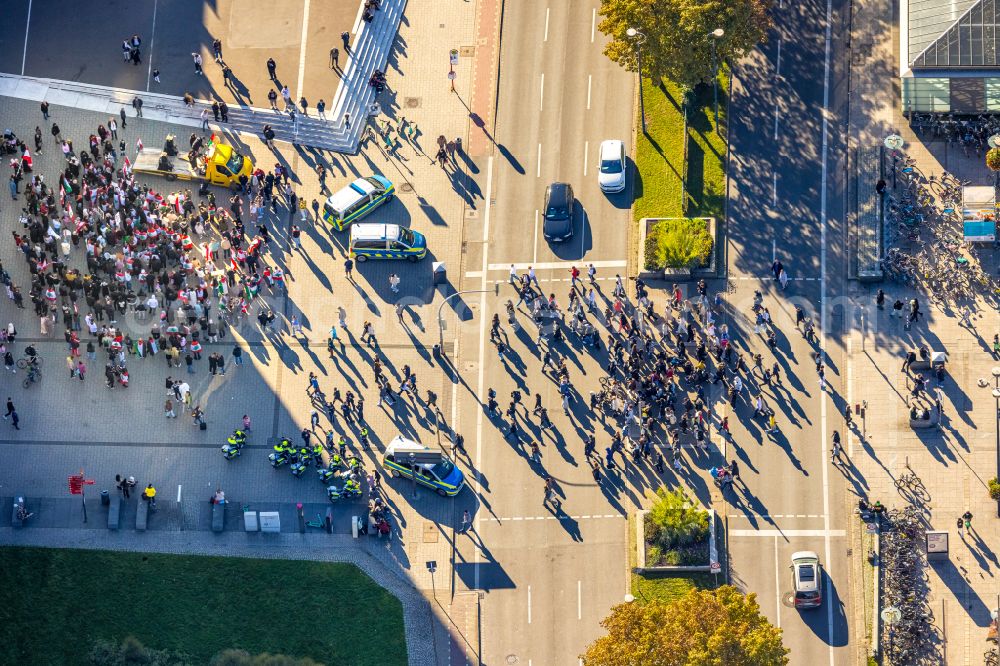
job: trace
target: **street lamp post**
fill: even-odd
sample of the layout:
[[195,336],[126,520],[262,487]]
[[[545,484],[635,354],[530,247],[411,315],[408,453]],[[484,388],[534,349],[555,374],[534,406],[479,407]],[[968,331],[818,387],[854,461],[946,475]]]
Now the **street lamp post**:
[[713,74],[714,106],[715,128],[717,135],[719,134],[718,101],[718,66],[716,54],[716,42],[725,35],[724,29],[718,28],[710,33],[712,48]]
[[645,34],[634,28],[627,28],[626,35],[635,41],[637,57],[637,62],[639,78],[640,98],[640,107],[642,130],[644,134],[647,134],[647,128],[644,107],[644,97],[642,81],[642,71],[641,48],[646,39]]
[[883,144],[888,150],[892,151],[892,179],[893,189],[895,190],[897,186],[896,173],[896,168],[899,158],[899,154],[905,143],[903,138],[897,134],[890,134],[883,140]]
[[[992,391],[992,394],[995,399],[996,435],[996,475],[1000,479],[1000,366],[994,366],[991,371],[995,381],[995,387]],[[1000,501],[997,502],[997,514],[1000,518]]]

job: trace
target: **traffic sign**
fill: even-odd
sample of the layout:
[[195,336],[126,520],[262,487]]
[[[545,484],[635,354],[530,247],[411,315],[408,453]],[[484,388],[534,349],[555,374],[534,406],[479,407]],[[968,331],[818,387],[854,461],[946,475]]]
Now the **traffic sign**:
[[69,490],[71,494],[83,494],[83,485],[93,485],[95,480],[86,479],[82,474],[70,475],[68,479]]
[[711,562],[710,567],[711,574],[712,573],[717,573],[721,572],[721,564],[718,562]]
[[456,49],[451,49],[449,53],[450,61],[450,65],[453,66],[457,65],[459,61],[459,51]]

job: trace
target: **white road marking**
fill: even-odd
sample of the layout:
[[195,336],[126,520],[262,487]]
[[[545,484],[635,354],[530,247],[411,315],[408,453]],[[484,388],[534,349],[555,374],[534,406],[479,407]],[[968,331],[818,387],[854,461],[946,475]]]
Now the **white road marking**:
[[[585,252],[586,243],[587,227],[587,212],[585,208],[583,208],[581,216],[581,220],[582,228],[580,236],[581,236],[581,242],[580,257],[582,261]],[[586,174],[586,168],[585,171]]]
[[592,8],[592,15],[591,38],[591,43],[594,43],[595,39],[596,21],[596,8]]
[[[555,283],[560,282],[571,282],[572,278],[548,278],[540,277],[536,279],[540,282]],[[465,278],[470,279],[477,279],[482,277],[481,271],[467,271],[464,275]],[[510,281],[506,279],[496,279],[492,280],[488,280],[486,284],[506,284]],[[596,277],[595,281],[613,281],[616,279],[612,277]],[[681,445],[685,447],[690,445]]]
[[803,530],[791,530],[769,529],[758,530],[748,529],[737,529],[735,530],[730,530],[730,535],[734,537],[822,537],[827,538],[844,537],[846,534],[845,530],[813,529]]
[[[514,263],[515,270],[526,270],[530,267],[534,267],[536,271],[550,269],[570,269],[572,266],[581,263],[578,261],[558,261],[554,262],[530,263]],[[588,261],[587,265],[593,264],[595,268],[624,268],[627,264],[627,260],[600,260],[596,261]],[[498,270],[509,271],[511,265],[509,264],[488,264],[488,270]]]
[[536,170],[536,177],[540,177],[541,163],[542,144],[540,142],[538,145],[537,163]]
[[776,101],[774,111],[774,132],[773,137],[776,141],[778,138],[778,107]]
[[546,8],[546,12],[544,32],[544,37],[543,41],[546,42],[548,41],[549,25],[550,12],[550,8]]
[[[487,286],[486,276],[487,274],[491,210],[493,165],[493,157],[488,157],[486,192],[485,200],[486,208],[484,217],[482,271],[480,301],[480,330],[478,356],[477,396],[482,396],[484,392],[484,373],[486,334],[487,304],[486,294]],[[477,440],[475,468],[478,472],[475,476],[475,492],[477,496],[481,496],[482,488],[481,476],[482,472],[483,410],[477,409],[476,430]],[[478,590],[480,586],[480,549],[476,547],[474,557],[474,588]],[[476,530],[480,528],[482,511],[476,511]]]
[[585,148],[583,164],[583,174],[586,178],[588,172],[589,150],[589,141],[585,141]]
[[181,501],[182,491],[182,487],[179,483],[177,493],[177,499],[178,505]]
[[[777,279],[772,276],[735,276],[729,279],[738,280],[773,281]],[[814,277],[790,277],[788,281],[820,281],[822,278]]]
[[587,99],[587,110],[591,110],[591,97],[592,75],[588,75]]
[[775,74],[776,78],[781,77],[781,66],[782,40],[779,36],[777,43],[777,51],[776,72]]
[[773,174],[772,193],[772,206],[776,207],[777,191],[777,173],[776,170]]
[[[827,326],[826,266],[827,260],[827,194],[829,107],[830,99],[830,70],[832,30],[832,0],[827,0],[826,15],[824,76],[824,88],[822,134],[821,218],[820,222],[821,236],[821,316],[820,349],[825,349]],[[832,563],[830,536],[830,515],[829,468],[826,464],[827,400],[824,392],[818,392],[821,403],[821,459],[823,486],[823,503],[825,535],[825,560]],[[830,666],[834,666],[834,632],[833,603],[827,603],[827,641]],[[827,598],[832,600],[829,576],[826,585]]]
[[796,515],[790,514],[775,514],[771,515],[754,513],[748,514],[739,513],[730,515],[730,519],[735,519],[740,518],[749,520],[751,519],[756,520],[761,519],[766,520],[788,518],[824,518],[824,515],[814,514],[803,515],[801,514]]
[[781,627],[781,597],[779,580],[781,580],[779,566],[779,561],[778,557],[779,553],[778,542],[778,537],[775,535],[774,540],[775,577],[776,620],[776,625],[779,630]]
[[535,213],[534,224],[533,256],[533,265],[537,260],[537,241],[538,237],[539,215],[539,211],[536,209]]
[[776,239],[772,239],[772,263],[776,261]]
[[599,514],[574,516],[562,514],[558,516],[551,515],[529,516],[495,517],[491,516],[487,518],[490,522],[501,523],[508,521],[534,521],[557,520],[570,520],[577,521],[587,519],[623,519],[627,516],[623,514]]
[[531,596],[531,587],[529,584],[527,587],[527,623],[530,625],[532,621]]
[[[32,8],[32,0],[29,0],[25,32],[24,44],[22,56],[22,61],[21,76],[24,76],[26,67],[26,57],[30,28],[30,24]],[[154,5],[154,26],[155,24],[155,3]]]
[[[152,59],[153,47],[155,40],[156,31],[155,30],[158,4],[158,0],[154,0],[154,9],[152,19],[152,29],[149,47],[149,53],[147,69],[147,80],[146,91],[149,92],[151,83]],[[29,18],[30,16],[30,2],[29,4]]]
[[578,616],[578,620],[582,620],[582,581],[578,579],[578,602],[577,606]]
[[301,40],[297,84],[296,88],[299,99],[303,97],[303,87],[305,66],[306,62],[308,27],[310,4],[310,0],[304,0],[302,26],[300,38]]
[[544,72],[540,76],[540,100],[539,107],[540,111],[543,110],[544,94]]

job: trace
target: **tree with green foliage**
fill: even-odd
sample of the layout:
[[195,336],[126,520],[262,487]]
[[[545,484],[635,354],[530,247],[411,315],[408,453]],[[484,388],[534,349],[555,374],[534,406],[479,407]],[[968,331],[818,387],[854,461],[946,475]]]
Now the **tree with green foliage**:
[[714,590],[693,589],[685,596],[670,604],[654,601],[643,603],[634,602],[617,605],[601,623],[608,633],[591,644],[582,658],[587,666],[628,666],[644,664],[656,664],[660,666],[776,666],[788,663],[788,649],[782,644],[782,630],[771,625],[761,613],[755,594],[744,595],[733,586],[724,586]]
[[[641,47],[643,75],[657,82],[664,77],[690,88],[713,76],[712,43],[715,39],[717,64],[737,60],[765,40],[771,24],[770,14],[771,0],[602,0],[600,12],[603,18],[598,26],[601,31],[612,38],[604,50],[605,55],[630,71],[638,71],[636,47]],[[635,28],[641,36],[630,37],[626,34],[629,28]],[[723,37],[715,38],[710,34],[719,28],[724,31]]]

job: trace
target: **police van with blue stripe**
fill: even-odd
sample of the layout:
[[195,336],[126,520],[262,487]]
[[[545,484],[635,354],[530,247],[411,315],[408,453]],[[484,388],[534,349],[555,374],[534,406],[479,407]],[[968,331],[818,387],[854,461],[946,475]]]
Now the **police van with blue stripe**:
[[422,234],[396,224],[368,223],[360,223],[352,226],[350,235],[349,256],[359,263],[372,259],[404,259],[415,262],[426,256],[427,252],[426,238]]
[[383,459],[383,464],[388,473],[395,478],[402,477],[415,480],[416,483],[432,489],[440,495],[446,497],[452,497],[458,494],[465,485],[464,474],[439,450],[434,450],[401,436],[396,436],[387,446]]
[[342,231],[354,221],[360,219],[370,213],[383,204],[393,200],[395,189],[393,183],[379,173],[365,178],[359,178],[329,197],[323,207],[322,218],[337,230]]

